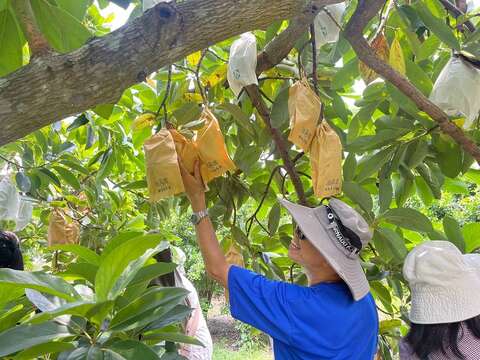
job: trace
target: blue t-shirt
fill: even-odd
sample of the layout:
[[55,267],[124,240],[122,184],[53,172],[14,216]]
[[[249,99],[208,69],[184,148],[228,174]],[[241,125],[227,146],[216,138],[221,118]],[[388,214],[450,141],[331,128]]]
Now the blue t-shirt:
[[375,303],[370,293],[359,301],[354,301],[346,284],[342,282],[334,283],[324,283],[309,287],[300,286],[283,282],[272,281],[262,276],[241,268],[232,266],[229,271],[228,282],[231,314],[234,318],[251,325],[271,336],[274,341],[275,360],[319,360],[324,359],[347,360],[372,360],[377,351],[378,318]]

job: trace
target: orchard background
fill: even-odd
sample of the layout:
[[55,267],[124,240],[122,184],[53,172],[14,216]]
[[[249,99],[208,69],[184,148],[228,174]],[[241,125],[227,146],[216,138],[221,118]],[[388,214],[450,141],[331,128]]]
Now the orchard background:
[[[322,8],[340,0],[282,0],[274,1],[192,0],[162,3],[144,13],[139,0],[0,0],[0,173],[14,182],[23,200],[33,205],[33,218],[19,233],[29,273],[0,272],[0,356],[17,359],[106,358],[110,356],[176,359],[176,342],[193,341],[179,333],[178,324],[189,312],[179,301],[185,294],[175,289],[146,290],[149,280],[172,269],[172,265],[152,263],[151,256],[169,241],[187,252],[187,274],[196,282],[207,310],[213,295],[221,290],[205,277],[188,216],[190,210],[184,195],[154,203],[148,201],[143,143],[153,133],[169,123],[187,135],[204,125],[198,120],[205,102],[219,120],[229,153],[239,169],[210,183],[207,195],[210,212],[224,250],[234,243],[241,249],[247,267],[275,279],[305,284],[305,276],[286,256],[292,232],[291,220],[275,201],[280,196],[314,206],[320,202],[312,193],[310,159],[287,141],[289,123],[288,106],[289,88],[304,72],[323,102],[324,117],[340,136],[344,149],[342,198],[361,212],[374,230],[374,243],[362,253],[362,260],[381,314],[380,345],[384,360],[396,355],[398,338],[406,333],[409,293],[401,273],[403,260],[411,247],[428,239],[449,239],[465,253],[480,249],[480,157],[478,124],[463,130],[464,119],[451,118],[427,99],[437,78],[455,50],[480,61],[479,3],[456,0],[351,0],[338,26],[342,29],[338,42],[316,48],[309,25]],[[230,45],[244,31],[254,31],[258,49],[257,73],[259,85],[248,86],[237,99],[226,81]],[[65,209],[80,227],[80,244],[48,247],[46,239],[50,212],[56,208]],[[21,296],[26,288],[40,290],[56,309],[36,316],[31,304]],[[367,44],[380,35],[386,36],[382,51]],[[134,120],[144,113],[154,113],[153,121],[139,123]],[[16,230],[16,221],[2,220],[2,229]],[[378,78],[366,85],[361,75]],[[362,61],[379,75],[368,73]]]

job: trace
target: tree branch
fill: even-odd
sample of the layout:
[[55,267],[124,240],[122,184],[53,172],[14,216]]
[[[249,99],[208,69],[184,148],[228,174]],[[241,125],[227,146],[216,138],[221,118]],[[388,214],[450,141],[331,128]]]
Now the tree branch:
[[264,121],[271,135],[279,153],[284,163],[285,170],[287,171],[293,184],[299,200],[299,203],[303,205],[307,205],[307,201],[302,183],[293,163],[288,154],[287,144],[279,130],[273,127],[271,123],[270,113],[262,98],[258,85],[253,84],[244,88],[258,112]]
[[[439,0],[447,11],[456,18],[457,18],[465,14],[465,10],[463,9],[467,9],[462,5],[466,5],[466,2],[461,1],[457,2],[461,5],[462,9],[460,9],[448,0]],[[473,23],[469,20],[464,23],[464,24],[467,28],[469,31],[473,33],[476,29]]]
[[357,8],[345,30],[344,35],[355,51],[359,59],[367,65],[378,74],[390,82],[395,86],[415,103],[417,107],[427,113],[432,119],[438,123],[442,131],[447,134],[462,147],[465,152],[469,154],[480,164],[480,149],[473,141],[466,136],[464,132],[453,123],[449,121],[448,117],[438,106],[433,103],[426,97],[406,78],[395,70],[389,65],[377,57],[374,51],[368,44],[363,35],[363,31],[369,22],[378,12],[386,0],[359,0]]
[[309,26],[313,21],[316,15],[319,13],[323,6],[319,6],[315,3],[311,3],[300,15],[290,21],[289,27],[267,44],[263,51],[258,55],[256,72],[258,76],[263,72],[275,66],[285,59],[293,48],[298,39],[308,30]]
[[263,28],[278,20],[290,18],[307,13],[313,8],[340,2],[342,0],[277,0],[274,7],[270,0],[191,0],[176,4],[162,2],[121,28],[103,37],[93,39],[79,49],[69,54],[51,54],[33,59],[30,64],[5,77],[0,79],[0,146],[20,138],[36,130],[61,119],[84,111],[102,103],[116,103],[126,88],[133,85],[150,73],[164,66],[169,65],[196,51],[207,48],[216,43],[249,30]]
[[15,13],[20,22],[21,27],[28,42],[31,55],[32,58],[50,53],[52,50],[48,42],[40,31],[35,19],[31,5],[29,0],[16,0],[12,3],[15,10]]

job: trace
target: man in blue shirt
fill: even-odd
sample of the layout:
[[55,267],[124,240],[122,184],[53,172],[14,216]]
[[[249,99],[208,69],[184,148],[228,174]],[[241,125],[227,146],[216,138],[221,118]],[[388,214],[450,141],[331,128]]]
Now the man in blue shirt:
[[348,360],[373,360],[377,347],[378,320],[375,303],[369,291],[369,285],[359,261],[359,253],[371,239],[372,235],[367,223],[355,210],[337,199],[331,199],[328,205],[312,208],[302,206],[280,199],[281,204],[289,211],[295,222],[295,233],[289,249],[289,257],[295,262],[302,265],[308,279],[308,287],[269,280],[263,276],[228,264],[217,240],[214,229],[208,217],[203,186],[198,165],[193,176],[180,164],[185,188],[193,209],[192,221],[195,225],[198,241],[208,274],[229,289],[231,314],[234,318],[251,325],[273,337],[275,360],[316,360],[325,359]]

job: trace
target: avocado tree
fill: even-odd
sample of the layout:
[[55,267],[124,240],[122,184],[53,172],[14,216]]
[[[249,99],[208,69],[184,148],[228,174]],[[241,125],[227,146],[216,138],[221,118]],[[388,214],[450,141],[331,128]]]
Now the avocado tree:
[[[342,20],[334,22],[340,31],[339,41],[318,47],[313,20],[325,7],[340,0],[286,0],[270,1],[196,0],[162,2],[143,13],[139,1],[111,1],[133,10],[127,24],[112,33],[108,27],[112,19],[102,11],[109,1],[17,0],[0,0],[0,124],[0,161],[4,174],[14,178],[19,192],[35,204],[32,223],[19,233],[29,249],[47,260],[55,259],[53,273],[66,272],[69,262],[84,261],[80,254],[44,247],[49,214],[53,208],[66,208],[81,226],[81,244],[99,253],[118,232],[157,230],[172,212],[183,213],[189,210],[185,197],[179,196],[154,203],[148,201],[143,142],[162,127],[175,127],[187,136],[204,125],[198,118],[206,104],[219,120],[227,148],[238,169],[212,181],[207,194],[211,217],[222,232],[221,241],[226,249],[233,243],[241,249],[246,265],[273,278],[303,283],[305,277],[286,256],[293,226],[276,202],[279,195],[313,207],[320,201],[313,195],[309,157],[289,142],[289,89],[305,72],[312,87],[321,97],[323,117],[340,136],[344,150],[342,199],[358,208],[374,230],[374,243],[361,254],[381,314],[381,352],[386,360],[394,354],[398,337],[406,332],[409,295],[401,273],[402,262],[411,247],[427,239],[450,239],[465,253],[480,249],[478,218],[464,222],[447,215],[432,221],[419,209],[429,209],[445,196],[457,201],[477,195],[480,178],[480,133],[475,124],[465,130],[463,117],[449,116],[428,98],[437,79],[454,52],[474,68],[480,59],[480,39],[475,8],[468,8],[464,1],[436,0],[348,0]],[[226,80],[230,47],[236,36],[246,31],[254,32],[258,47],[256,72],[259,85],[250,85],[236,98]],[[80,271],[75,281],[90,281]]]

